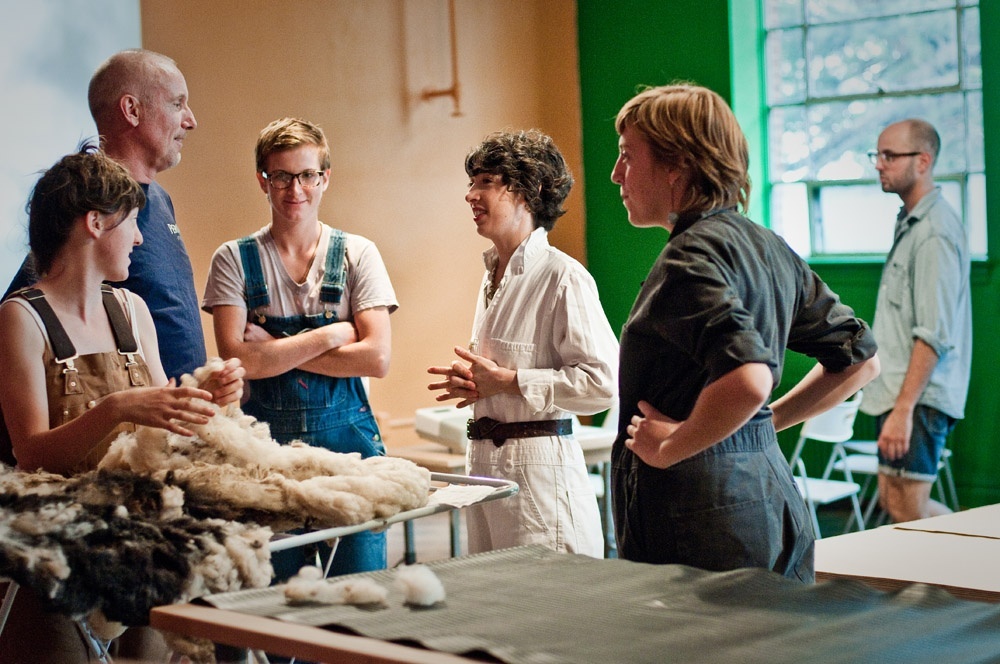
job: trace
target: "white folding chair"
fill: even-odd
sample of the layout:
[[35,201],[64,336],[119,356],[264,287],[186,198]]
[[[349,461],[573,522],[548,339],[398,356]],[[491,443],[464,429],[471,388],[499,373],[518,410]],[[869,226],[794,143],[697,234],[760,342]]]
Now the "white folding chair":
[[[858,524],[859,529],[864,530],[864,522],[859,499],[862,487],[848,474],[844,480],[834,480],[829,478],[830,469],[837,461],[847,456],[843,443],[851,439],[855,420],[861,400],[860,392],[852,398],[839,404],[827,411],[804,422],[794,450],[789,460],[798,487],[810,510],[816,538],[822,538],[816,507],[846,499],[850,500],[853,512],[852,522]],[[807,440],[834,444],[823,476],[809,477],[801,455]]]
[[861,488],[859,484],[852,482],[809,477],[806,471],[804,463],[800,457],[794,467],[798,473],[794,477],[796,484],[810,511],[815,537],[820,540],[822,534],[818,519],[817,506],[823,506],[847,498],[851,500],[854,513],[854,522],[860,524],[859,529],[864,530],[864,520],[862,515],[858,498]]

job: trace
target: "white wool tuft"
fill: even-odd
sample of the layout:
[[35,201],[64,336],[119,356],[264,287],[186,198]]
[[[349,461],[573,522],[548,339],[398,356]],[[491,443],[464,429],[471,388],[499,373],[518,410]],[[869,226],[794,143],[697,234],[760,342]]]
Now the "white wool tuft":
[[388,590],[373,580],[366,578],[357,578],[331,582],[323,578],[323,571],[314,566],[307,566],[300,569],[299,573],[288,581],[284,590],[286,601],[290,604],[314,602],[326,604],[350,604],[361,605],[386,604]]
[[419,606],[431,606],[445,600],[445,591],[442,583],[435,573],[427,566],[418,564],[399,567],[396,574],[396,586],[403,591],[406,603]]
[[[354,525],[426,505],[430,489],[430,472],[407,460],[385,456],[362,459],[358,453],[342,454],[300,442],[283,445],[271,439],[269,426],[244,413],[234,404],[224,409],[208,404],[216,413],[206,425],[187,424],[196,434],[188,438],[159,429],[139,425],[134,433],[122,433],[113,443],[98,468],[125,470],[183,488],[188,506],[196,504],[212,515],[230,519],[251,520],[283,530],[299,527],[321,528]],[[204,366],[182,377],[181,385],[196,385],[222,366],[222,361],[215,357]],[[211,505],[219,505],[218,511],[210,510]]]

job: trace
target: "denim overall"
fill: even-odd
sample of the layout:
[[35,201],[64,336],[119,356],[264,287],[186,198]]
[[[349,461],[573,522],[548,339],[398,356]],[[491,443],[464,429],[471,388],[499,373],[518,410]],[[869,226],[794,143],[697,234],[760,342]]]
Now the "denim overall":
[[[277,376],[249,381],[249,399],[243,407],[244,412],[269,424],[272,437],[281,444],[298,440],[339,453],[359,452],[363,458],[385,455],[384,446],[360,377],[331,377],[296,369]],[[336,322],[338,317],[332,309],[320,314],[305,314],[287,317],[265,316],[257,311],[270,302],[255,239],[249,236],[238,240],[246,281],[246,293],[249,319],[275,337],[290,336]],[[367,531],[340,538],[330,574],[336,575],[384,569],[386,565],[386,534]],[[346,278],[345,236],[342,231],[332,230],[320,296],[321,301],[334,305],[340,302]],[[272,558],[276,580],[283,580],[297,573],[301,566],[314,563],[315,547],[302,547],[276,553]],[[318,548],[325,562],[331,549],[325,543]]]

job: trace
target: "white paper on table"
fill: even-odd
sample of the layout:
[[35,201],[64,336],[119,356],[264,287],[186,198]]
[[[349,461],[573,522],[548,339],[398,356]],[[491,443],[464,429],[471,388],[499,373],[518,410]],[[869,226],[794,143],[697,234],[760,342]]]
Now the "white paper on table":
[[428,504],[441,504],[456,508],[465,507],[479,502],[495,491],[495,487],[482,485],[458,485],[452,484],[436,490],[429,496]]

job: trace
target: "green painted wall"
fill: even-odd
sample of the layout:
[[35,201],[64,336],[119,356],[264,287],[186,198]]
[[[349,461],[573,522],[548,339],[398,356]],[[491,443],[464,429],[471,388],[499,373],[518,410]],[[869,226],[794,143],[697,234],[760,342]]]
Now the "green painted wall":
[[[729,0],[578,0],[578,19],[584,166],[586,189],[588,267],[597,281],[612,326],[620,331],[640,284],[667,237],[665,231],[630,227],[616,187],[609,178],[618,150],[613,120],[619,108],[642,85],[657,85],[685,79],[712,88],[732,102],[735,78],[737,91],[760,80],[755,65],[740,69],[743,53],[731,54]],[[1000,503],[1000,392],[992,388],[994,367],[1000,367],[1000,336],[993,329],[1000,318],[1000,282],[993,260],[973,268],[974,368],[966,419],[960,422],[951,441],[954,468],[961,502],[966,506]],[[1000,173],[1000,85],[994,72],[1000,72],[1000,37],[986,31],[982,36],[984,108],[990,244],[995,255],[1000,255],[1000,230],[992,220],[1000,218],[1000,181],[994,174]],[[862,318],[871,321],[881,264],[818,264],[813,267]],[[789,353],[780,393],[796,382],[811,365],[811,360]],[[1000,3],[983,2],[980,21],[983,26],[1000,24]],[[856,433],[860,438],[874,435],[870,419],[860,416]],[[782,447],[791,450],[798,427],[781,435]],[[758,146],[759,132],[748,126],[752,151]],[[735,29],[752,30],[756,27],[739,17]],[[753,215],[762,215],[760,203],[752,207]],[[751,0],[731,0],[740,4]]]

